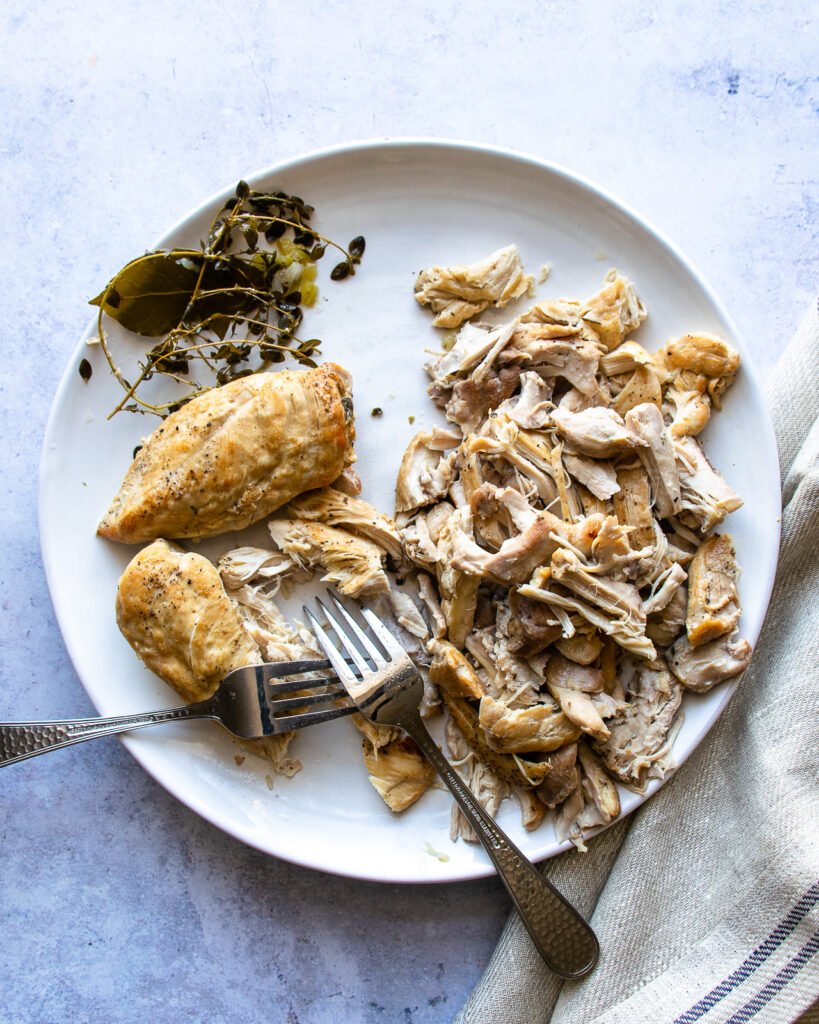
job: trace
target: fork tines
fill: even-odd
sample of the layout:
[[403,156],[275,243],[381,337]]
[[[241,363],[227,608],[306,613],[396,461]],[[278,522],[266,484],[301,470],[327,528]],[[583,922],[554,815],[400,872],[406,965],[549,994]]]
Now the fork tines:
[[[360,623],[336,595],[328,590],[327,595],[334,606],[333,613],[319,597],[316,602],[325,620],[327,628],[305,604],[303,610],[322,648],[338,677],[359,705],[366,700],[368,692],[377,681],[374,676],[390,669],[394,660],[406,656],[406,652],[373,612],[363,606],[355,605],[355,609],[364,622]],[[328,633],[328,629],[334,633],[341,647],[339,651]]]
[[[357,708],[336,676],[315,675],[333,666],[326,659],[298,662],[266,664],[257,667],[257,683],[261,682],[269,714],[290,729],[301,728],[342,717],[354,712]],[[283,679],[287,675],[287,681],[269,683],[270,679]],[[304,708],[313,708],[313,711],[300,711]]]

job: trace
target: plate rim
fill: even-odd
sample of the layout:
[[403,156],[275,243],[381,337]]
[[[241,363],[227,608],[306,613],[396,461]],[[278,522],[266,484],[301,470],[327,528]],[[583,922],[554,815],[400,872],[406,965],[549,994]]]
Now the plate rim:
[[[421,136],[375,136],[316,148],[256,169],[244,179],[251,183],[309,164],[361,151],[424,150],[454,151],[498,157],[551,174],[570,185],[578,186],[610,206],[657,241],[687,272],[722,319],[743,352],[743,375],[764,413],[760,425],[765,460],[777,487],[777,496],[781,507],[781,478],[776,437],[759,374],[727,308],[692,260],[670,239],[639,212],[593,180],[563,165],[516,148],[447,137]],[[150,751],[127,733],[119,738],[143,770],[178,801],[228,835],[269,856],[273,856],[305,868],[354,879],[389,884],[439,884],[481,879],[496,874],[491,863],[464,865],[457,874],[434,878],[410,878],[379,875],[346,867],[336,870],[313,856],[297,857],[268,849],[260,838],[222,821],[194,792],[179,792],[173,781],[152,765]],[[44,526],[44,474],[58,409],[62,404],[71,379],[71,359],[95,328],[97,316],[92,316],[72,353],[54,393],[45,426],[38,468],[38,503],[37,522],[41,557],[54,614],[75,673],[93,706],[98,707],[77,668],[74,639],[64,631],[55,594],[53,561],[49,557]],[[725,686],[711,719],[694,734],[687,752],[675,759],[674,769],[615,822],[635,813],[675,775],[719,720],[743,676]],[[160,248],[164,240],[183,230],[189,223],[233,194],[235,183],[213,192],[164,231],[150,249]],[[765,580],[761,581],[762,611],[759,627],[760,633],[768,610],[778,566],[782,516],[778,516],[771,525],[776,549]],[[544,861],[573,848],[568,839],[537,861]],[[592,842],[605,828],[591,835]],[[752,641],[755,648],[759,632]]]

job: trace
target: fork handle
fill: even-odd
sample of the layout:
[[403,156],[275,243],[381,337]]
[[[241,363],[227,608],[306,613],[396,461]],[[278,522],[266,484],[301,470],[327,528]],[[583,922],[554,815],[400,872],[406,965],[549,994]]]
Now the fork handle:
[[80,719],[38,722],[0,723],[0,767],[26,759],[48,751],[61,748],[93,738],[115,734],[173,721],[195,718],[216,718],[215,709],[211,699],[194,704],[171,709],[119,717]]
[[595,934],[581,915],[531,863],[484,810],[471,791],[450,765],[420,719],[414,717],[401,724],[436,769],[472,825],[479,840],[492,860],[543,960],[554,973],[566,979],[577,979],[591,972],[598,960],[599,946]]

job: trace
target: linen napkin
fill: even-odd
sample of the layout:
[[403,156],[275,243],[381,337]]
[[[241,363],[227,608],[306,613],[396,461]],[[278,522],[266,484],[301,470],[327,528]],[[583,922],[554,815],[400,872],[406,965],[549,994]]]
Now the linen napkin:
[[581,982],[562,983],[544,967],[517,915],[511,916],[485,972],[454,1024],[778,1024],[819,1019],[811,1005],[819,996],[819,778],[819,371],[819,310],[815,307],[805,318],[768,382],[767,395],[778,442],[783,481],[782,538],[778,574],[768,614],[751,664],[731,702],[707,738],[668,784],[639,810],[590,842],[588,854],[567,853],[545,865],[543,871],[590,920],[601,942],[601,959],[594,973]]

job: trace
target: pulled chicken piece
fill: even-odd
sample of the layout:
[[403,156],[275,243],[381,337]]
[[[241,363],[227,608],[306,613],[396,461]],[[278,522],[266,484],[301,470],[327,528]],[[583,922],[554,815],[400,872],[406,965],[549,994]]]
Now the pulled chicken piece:
[[685,524],[698,528],[702,533],[706,533],[723,522],[727,514],[742,507],[743,501],[730,487],[721,475],[712,467],[697,441],[687,436],[673,441],[679,473],[681,489],[680,518]]
[[570,638],[561,638],[556,640],[555,647],[569,661],[582,666],[588,666],[597,662],[602,652],[603,645],[595,630],[594,631],[588,634],[578,633]]
[[503,409],[504,414],[521,428],[527,430],[541,430],[549,425],[550,417],[552,388],[551,383],[547,383],[539,373],[532,371],[520,373],[520,393],[513,399],[504,404]]
[[425,368],[432,381],[428,391],[438,405],[444,405],[446,392],[452,389],[456,381],[471,377],[477,382],[482,382],[489,376],[500,353],[511,340],[517,320],[497,327],[485,323],[465,324],[458,333],[451,348],[426,364]]
[[422,271],[416,281],[415,296],[419,304],[430,307],[435,314],[433,326],[445,328],[455,328],[489,306],[500,308],[525,294],[531,287],[534,278],[524,274],[519,253],[515,245],[509,245],[470,265],[456,265],[448,268],[434,267]]
[[515,591],[510,591],[508,601],[511,613],[507,626],[507,645],[512,654],[520,657],[529,658],[537,655],[562,636],[562,628],[546,605],[524,597]]
[[611,351],[621,344],[628,334],[637,329],[646,318],[647,312],[631,281],[619,274],[616,269],[611,269],[606,275],[600,290],[585,302],[581,315],[585,323],[593,328],[605,350]]
[[388,593],[390,588],[388,578],[383,568],[384,550],[371,541],[339,528],[327,526],[322,523],[288,519],[272,519],[267,526],[277,546],[302,566],[312,568],[320,567],[325,571],[322,580],[335,583],[342,594],[355,598]]
[[536,796],[546,807],[553,809],[567,799],[580,783],[580,776],[577,766],[578,746],[577,742],[572,742],[551,753],[542,756],[542,763],[549,765],[549,770],[544,779],[534,790]]
[[599,758],[593,751],[587,742],[580,742],[578,752],[583,772],[582,786],[585,795],[594,804],[601,816],[603,824],[608,824],[620,814],[621,806],[616,786],[606,772]]
[[[623,647],[646,658],[653,658],[655,653],[653,646],[645,635],[646,615],[639,592],[633,584],[593,575],[574,552],[561,548],[552,556],[551,573],[553,579],[577,595],[581,602],[576,609]],[[590,618],[588,614],[588,604],[598,611],[598,615]],[[605,626],[599,627],[600,612]],[[535,596],[527,591],[526,596]]]
[[602,500],[607,500],[620,490],[620,486],[617,480],[617,475],[611,462],[593,459],[568,453],[563,453],[563,462],[566,469],[573,478],[583,485],[596,497]]
[[484,732],[488,745],[498,752],[510,754],[540,751],[549,752],[577,739],[581,732],[552,701],[526,708],[513,709],[504,703],[493,698],[487,694],[480,700],[479,723]]
[[686,628],[688,640],[692,647],[698,647],[720,636],[733,632],[739,620],[741,612],[737,587],[738,569],[731,535],[712,535],[699,546],[690,564],[688,574],[688,602],[686,620]]
[[460,571],[477,577],[486,576],[506,585],[522,582],[530,577],[535,569],[549,560],[558,547],[569,526],[546,509],[536,512],[521,494],[513,488],[505,488],[496,494],[497,499],[507,508],[515,525],[521,532],[505,541],[496,553],[486,551],[461,532],[456,534],[453,552],[453,566]]
[[232,549],[220,558],[217,566],[223,583],[227,589],[236,589],[253,579],[269,582],[278,581],[294,574],[299,568],[296,562],[288,555],[283,552],[248,546]]
[[502,367],[499,371],[479,381],[469,377],[454,384],[451,397],[446,405],[446,416],[447,420],[458,425],[466,435],[476,431],[492,411],[512,396],[516,389],[521,376],[519,367]]
[[684,632],[687,609],[687,588],[686,584],[682,584],[673,591],[667,604],[660,611],[654,610],[647,616],[646,635],[659,647],[669,647]]
[[450,643],[444,640],[431,640],[426,647],[433,657],[429,667],[429,677],[432,682],[456,697],[480,700],[485,693],[485,687],[477,673],[462,653]]
[[[545,670],[545,678],[547,685],[588,693],[600,693],[604,688],[604,678],[602,670],[584,665],[578,664],[559,654],[554,654],[549,657]],[[598,653],[601,646],[598,640]]]
[[688,577],[686,572],[677,562],[673,562],[657,580],[650,596],[643,601],[647,616],[660,612],[668,606],[677,590],[685,583]]
[[655,514],[662,519],[678,514],[680,507],[680,481],[673,446],[667,434],[662,415],[657,405],[647,403],[636,406],[626,413],[625,421],[627,426],[646,443],[647,447],[638,449],[638,455],[646,470],[651,484]]
[[658,375],[651,367],[639,366],[634,370],[629,379],[619,392],[612,406],[618,414],[625,417],[630,410],[642,404],[653,404],[659,409],[662,404],[662,386]]
[[686,436],[697,436],[708,423],[711,413],[711,402],[706,390],[704,377],[702,380],[702,387],[685,388],[680,379],[667,389],[665,395],[666,403],[670,410],[671,420],[669,431],[672,438],[676,439]]
[[652,662],[638,662],[625,658],[621,664],[621,680],[624,684],[627,701],[608,721],[609,737],[594,744],[607,771],[626,785],[642,791],[650,777],[663,777],[668,769],[665,760],[670,749],[672,725],[682,698],[682,686],[671,676],[662,658]]
[[463,572],[457,562],[456,553],[460,542],[473,544],[471,515],[468,506],[454,510],[442,525],[436,541],[440,556],[436,569],[441,598],[441,610],[447,625],[448,639],[457,647],[463,647],[466,638],[472,629],[477,605],[477,596],[480,580],[477,576]]
[[403,456],[396,483],[396,512],[406,512],[435,503],[445,497],[454,478],[456,452],[445,455],[448,450],[456,448],[460,441],[460,437],[450,432],[435,428],[429,431],[420,431],[411,440]]
[[370,782],[390,809],[395,812],[403,811],[417,801],[436,779],[436,772],[430,763],[419,751],[412,740],[406,737],[388,743],[378,750],[365,738],[363,742],[364,759]]
[[716,639],[696,647],[691,646],[686,635],[681,635],[669,652],[669,663],[671,670],[685,688],[700,693],[706,692],[716,685],[743,672],[750,661],[752,650],[751,645],[745,640],[737,637],[721,636]]
[[721,397],[733,381],[739,368],[740,360],[738,352],[724,341],[713,335],[702,333],[700,334],[688,334],[674,341],[669,342],[656,356],[667,368],[678,371],[688,371],[693,374],[705,377],[707,381],[707,391],[716,408],[719,409]]
[[638,549],[653,544],[655,539],[654,522],[651,507],[650,481],[646,472],[640,465],[617,468],[618,491],[613,495],[613,504],[616,517],[622,525],[630,527],[629,542],[633,548]]
[[552,420],[558,432],[565,440],[573,452],[598,458],[607,458],[625,453],[635,448],[648,446],[646,442],[627,427],[623,419],[612,408],[594,407],[572,413],[560,407],[552,413]]
[[443,690],[443,698],[453,720],[475,754],[491,768],[493,772],[510,785],[531,788],[538,786],[547,777],[551,770],[550,764],[541,760],[542,755],[538,755],[538,760],[498,752],[488,743],[487,738],[479,723],[478,713],[467,700],[454,697]]
[[610,734],[596,705],[588,695],[578,690],[547,684],[550,693],[558,703],[566,718],[584,732],[599,740],[603,740]]
[[640,367],[653,367],[654,357],[642,346],[638,343],[630,340],[625,342],[613,350],[608,352],[601,357],[600,368],[607,377],[616,377],[633,372]]
[[504,363],[517,362],[535,371],[545,380],[560,378],[566,381],[583,395],[594,396],[599,390],[597,373],[601,350],[595,341],[579,336],[556,336],[553,325],[525,322],[516,326],[510,342],[499,358]]
[[320,522],[332,527],[341,527],[367,539],[381,547],[397,565],[401,565],[405,560],[400,538],[395,522],[363,499],[346,495],[334,488],[326,488],[310,492],[289,503],[283,511],[286,517],[307,521]]

